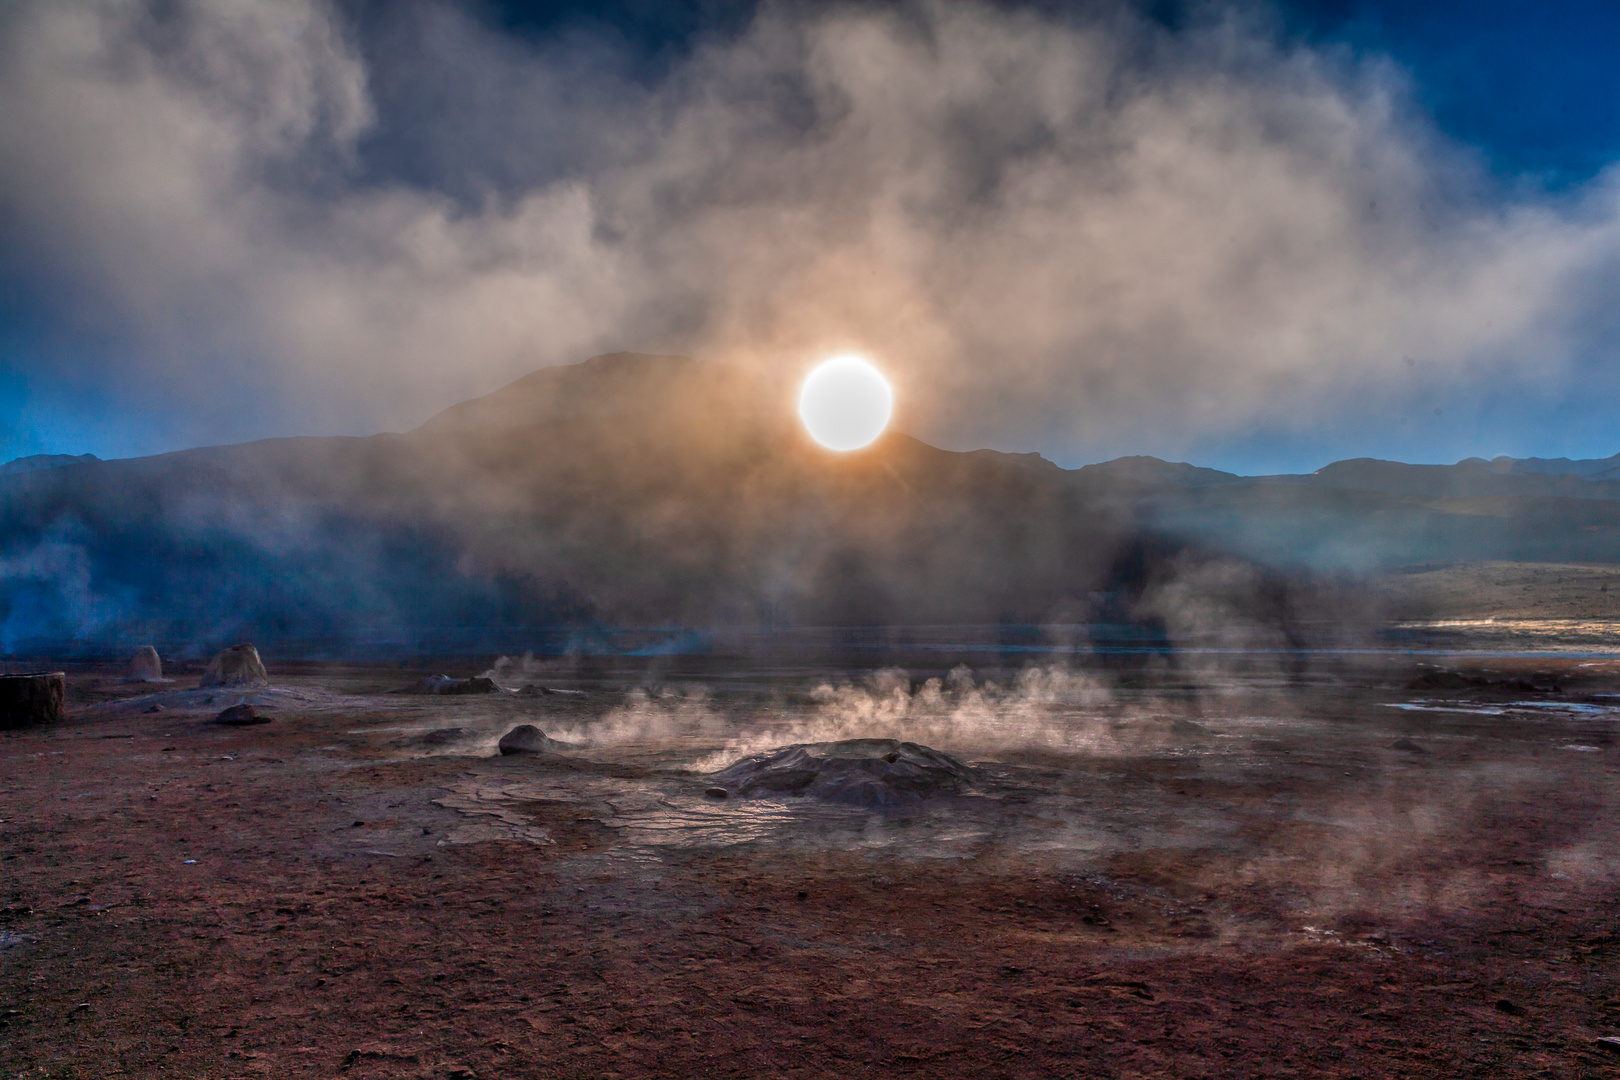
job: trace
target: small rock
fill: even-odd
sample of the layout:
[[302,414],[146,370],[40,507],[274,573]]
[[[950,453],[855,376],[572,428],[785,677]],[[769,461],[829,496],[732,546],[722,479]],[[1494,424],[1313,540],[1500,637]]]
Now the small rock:
[[1612,1036],[1599,1037],[1595,1040],[1599,1047],[1609,1051],[1613,1053],[1620,1054],[1620,1037]]
[[1517,1016],[1523,1015],[1525,1011],[1522,1007],[1507,999],[1498,999],[1494,1006],[1497,1011],[1510,1015]]
[[154,703],[144,710],[145,713],[150,714],[154,714],[164,712],[165,710],[161,704]]
[[1421,755],[1427,755],[1429,751],[1408,737],[1402,737],[1390,745],[1391,749],[1398,750]]
[[250,704],[244,702],[228,708],[224,710],[215,717],[213,723],[230,726],[247,726],[270,723],[272,719],[262,715]]
[[717,799],[726,799],[729,793],[725,787],[707,787],[704,793],[706,797]]

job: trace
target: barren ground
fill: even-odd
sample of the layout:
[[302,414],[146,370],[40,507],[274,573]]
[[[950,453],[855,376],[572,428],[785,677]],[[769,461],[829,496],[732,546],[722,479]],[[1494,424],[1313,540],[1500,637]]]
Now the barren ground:
[[[920,670],[896,692],[851,673],[845,698],[807,696],[836,675],[802,671],[617,672],[564,684],[587,695],[417,699],[377,693],[421,673],[343,668],[272,669],[271,724],[236,729],[206,723],[235,693],[204,700],[187,674],[150,701],[110,670],[70,669],[70,720],[0,739],[0,1076],[491,1077],[1599,1076],[1620,1074],[1620,1006],[1620,838],[1616,834],[1620,663],[1588,658],[1446,661],[1448,669],[1491,682],[1409,688],[1419,660],[1369,656],[1303,675],[1206,669],[1104,674],[1014,696],[926,700]],[[972,732],[925,741],[975,764],[974,793],[897,812],[705,799],[700,770],[811,722],[854,724],[868,734]],[[561,757],[496,757],[494,739],[525,720],[583,745]],[[651,697],[626,699],[625,690],[651,679]],[[909,714],[882,712],[897,692]]]

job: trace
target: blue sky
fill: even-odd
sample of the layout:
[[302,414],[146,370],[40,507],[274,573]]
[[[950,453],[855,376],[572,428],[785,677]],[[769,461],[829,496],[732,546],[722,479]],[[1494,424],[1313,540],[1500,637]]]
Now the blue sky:
[[[911,23],[850,9],[698,0],[682,3],[328,5],[311,1],[213,26],[190,8],[73,20],[38,3],[9,13],[0,84],[22,107],[0,129],[0,377],[0,459],[41,452],[124,456],[272,436],[396,430],[538,367],[617,348],[689,352],[792,369],[819,349],[854,345],[891,360],[912,406],[900,423],[939,445],[1040,451],[1066,465],[1139,452],[1245,472],[1306,471],[1347,455],[1444,462],[1471,455],[1607,456],[1620,450],[1613,421],[1620,398],[1620,253],[1611,237],[1620,183],[1604,172],[1620,157],[1620,6],[1599,4],[1324,2],[1262,5],[922,4]],[[1124,138],[1175,145],[1171,168],[1198,181],[1121,199],[1060,243],[1050,227],[1119,195],[1118,175],[1141,176],[1143,157],[1085,148]],[[998,57],[912,49],[914,29],[936,43],[991,38],[1052,78],[1005,90]],[[1088,63],[1112,89],[1094,99],[1108,126],[1040,95]],[[113,137],[71,106],[85,86],[141,108]],[[1241,235],[1210,231],[1179,251],[1181,199],[1222,208]],[[1231,140],[1205,139],[1203,94]],[[1062,188],[1095,183],[1096,197],[1063,204]],[[1097,297],[1136,297],[1129,320]],[[1384,263],[1410,275],[1410,288],[1380,280]],[[863,199],[872,210],[858,227],[844,213]],[[1185,305],[1166,274],[1189,274]],[[1248,273],[1272,289],[1226,287]],[[726,167],[693,162],[701,146]]]

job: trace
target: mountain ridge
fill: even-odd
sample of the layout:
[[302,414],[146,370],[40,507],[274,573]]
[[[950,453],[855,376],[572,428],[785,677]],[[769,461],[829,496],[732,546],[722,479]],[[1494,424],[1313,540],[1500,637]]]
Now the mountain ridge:
[[450,407],[411,431],[360,437],[298,437],[0,474],[0,653],[31,643],[184,640],[395,641],[586,623],[850,625],[1126,621],[1174,627],[1195,592],[1220,611],[1265,611],[1273,624],[1298,619],[1315,580],[1412,565],[1474,560],[1620,562],[1620,504],[1609,481],[1572,474],[1514,474],[1481,462],[1435,467],[1356,459],[1301,476],[1248,477],[1140,456],[1066,470],[1036,454],[945,450],[893,431],[857,454],[832,455],[804,436],[779,388],[751,372],[684,357],[610,353],[578,365],[540,370],[486,396]]

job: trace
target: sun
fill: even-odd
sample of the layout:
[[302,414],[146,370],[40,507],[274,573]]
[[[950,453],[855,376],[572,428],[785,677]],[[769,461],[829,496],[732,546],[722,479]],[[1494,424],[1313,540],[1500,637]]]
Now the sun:
[[884,376],[864,358],[853,354],[834,357],[821,364],[805,380],[799,397],[799,413],[807,431],[814,440],[829,449],[842,452],[856,450],[871,444],[887,427],[893,411],[893,391]]

